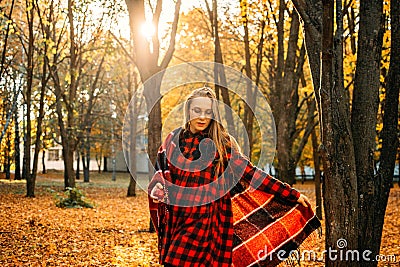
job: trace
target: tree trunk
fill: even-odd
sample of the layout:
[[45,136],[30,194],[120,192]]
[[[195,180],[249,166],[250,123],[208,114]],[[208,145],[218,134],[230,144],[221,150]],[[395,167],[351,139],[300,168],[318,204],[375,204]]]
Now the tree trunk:
[[129,184],[127,193],[127,197],[136,197],[136,180],[130,172],[130,182]]
[[77,84],[76,77],[77,73],[76,69],[77,65],[77,47],[75,41],[75,33],[73,13],[74,0],[68,0],[68,8],[69,36],[70,45],[69,50],[70,54],[69,69],[68,68],[70,79],[68,94],[68,103],[66,103],[67,109],[67,126],[65,138],[65,148],[63,145],[63,150],[65,150],[64,157],[64,186],[74,188],[75,186],[75,175],[73,165],[73,157],[76,147],[76,142],[73,131],[75,127],[74,116],[74,111],[73,104],[76,99],[76,94]]
[[[130,175],[130,180],[127,192],[127,197],[135,197],[136,195],[136,180],[137,176],[135,178],[134,175],[137,175],[136,161],[136,134],[135,134],[131,136],[131,143],[129,147],[130,148],[130,152],[128,157],[130,166],[129,165]],[[130,134],[136,133],[136,127],[135,127],[131,125],[131,129],[135,129],[135,131]]]
[[103,172],[108,172],[107,161],[108,157],[104,156],[103,160],[104,164],[103,168]]
[[[129,154],[125,158],[129,159],[128,163],[128,167],[130,172],[130,180],[127,192],[127,197],[132,197],[136,196],[136,187],[137,167],[136,169],[137,163],[137,151],[136,147],[137,143],[136,141],[138,129],[138,115],[139,109],[138,110],[139,103],[136,91],[135,93],[134,91],[130,105],[134,105],[131,107],[129,107],[130,112],[129,121],[129,143],[125,145],[129,146]],[[132,88],[131,73],[129,75],[128,89]],[[136,78],[135,83],[136,85]]]
[[[153,21],[157,22],[156,26],[156,31],[152,41],[152,45],[141,35],[141,26],[145,21],[145,16],[144,0],[125,0],[129,14],[131,31],[136,57],[136,64],[138,68],[142,83],[145,83],[151,76],[167,67],[172,57],[175,48],[175,40],[181,0],[178,0],[175,6],[174,20],[172,24],[172,30],[170,36],[170,43],[165,55],[159,66],[159,55],[158,26],[159,19],[162,8],[162,1],[158,2],[153,15]],[[148,124],[150,133],[148,143],[148,152],[151,162],[155,162],[158,148],[161,143],[161,131],[162,127],[161,118],[161,110],[160,103],[161,99],[160,90],[162,75],[160,75],[159,79],[151,84],[147,84],[144,89],[144,94],[146,101],[149,118]],[[150,47],[153,46],[152,53]]]
[[[27,134],[25,122],[23,120],[23,136],[24,152],[22,162],[22,179],[27,179],[27,169],[26,171],[27,163],[26,165],[27,160],[27,156],[25,148],[26,144],[26,138]],[[26,111],[25,105],[23,103],[23,117],[25,117]]]
[[374,233],[376,233],[376,246],[380,248],[385,212],[387,205],[390,189],[393,183],[393,177],[396,159],[396,153],[398,153],[399,145],[398,133],[399,105],[400,57],[400,0],[392,0],[390,4],[391,6],[390,12],[391,20],[391,47],[389,71],[387,76],[386,93],[383,108],[383,128],[381,133],[382,143],[382,148],[380,158],[380,163],[377,178],[376,195],[381,197],[377,199],[375,214],[376,218]]
[[222,99],[225,105],[225,117],[227,122],[228,132],[236,138],[236,131],[234,125],[230,98],[228,89],[226,88],[227,84],[227,81],[223,64],[224,63],[220,41],[219,34],[217,5],[217,0],[213,0],[212,3],[212,10],[211,10],[207,1],[205,1],[211,24],[212,30],[212,36],[214,40],[214,62],[218,64],[214,64],[214,76],[215,92],[218,100],[219,98],[219,94],[221,91]]
[[[292,0],[293,3],[297,11],[302,19],[303,25],[306,48],[308,57],[315,95],[317,106],[317,110],[321,111],[320,104],[320,96],[318,91],[320,86],[321,72],[320,74],[321,63],[322,35],[322,0],[305,0],[307,1]],[[321,121],[321,118],[318,120]],[[319,115],[321,114],[319,111]]]
[[321,187],[321,181],[320,160],[320,156],[318,148],[318,143],[317,138],[316,129],[314,128],[311,135],[312,140],[313,154],[314,167],[315,173],[315,178],[314,176],[315,182],[316,205],[316,214],[318,218],[322,220],[322,208]]
[[[360,229],[359,236],[360,248],[372,251],[372,258],[379,254],[386,207],[392,183],[398,145],[397,129],[398,125],[399,84],[400,72],[400,2],[396,0],[391,2],[391,48],[389,72],[387,78],[387,82],[385,98],[383,105],[383,127],[381,135],[382,141],[382,148],[380,158],[380,163],[377,175],[366,165],[373,160],[371,155],[374,151],[375,139],[375,128],[371,125],[376,122],[376,115],[380,73],[380,63],[383,29],[382,20],[382,2],[370,1],[361,4],[360,9],[365,12],[364,17],[360,15],[360,38],[358,51],[365,54],[359,56],[367,69],[356,72],[355,91],[357,86],[359,102],[361,102],[360,90],[364,91],[362,101],[371,101],[372,105],[359,104],[356,108],[366,116],[376,114],[371,118],[364,118],[366,123],[370,123],[373,131],[358,125],[353,125],[361,135],[358,139],[360,155],[357,159],[361,165],[357,165],[359,189],[360,193],[363,197],[360,201]],[[377,266],[377,262],[363,262],[363,266]],[[360,115],[354,114],[359,123],[363,119]],[[367,162],[360,162],[362,160]]]
[[[39,109],[37,117],[36,135],[34,155],[33,161],[32,172],[30,175],[32,180],[35,184],[38,167],[39,159],[40,149],[43,149],[42,141],[41,139],[43,131],[42,124],[44,116],[44,112],[45,96],[48,78],[47,68],[48,64],[48,58],[44,56],[44,64],[42,65],[41,84],[39,104]],[[45,44],[43,53],[47,56],[47,44]],[[37,6],[35,7],[39,9],[39,8],[41,7]],[[38,13],[40,14],[40,12],[38,9]]]
[[[131,37],[134,44],[134,51],[132,51],[136,58],[135,62],[140,74],[141,82],[145,85],[144,94],[147,106],[147,111],[149,115],[148,126],[148,132],[151,133],[148,137],[148,154],[150,161],[154,164],[156,160],[157,152],[158,148],[161,144],[161,132],[162,128],[160,100],[161,101],[160,87],[162,76],[160,74],[158,80],[153,79],[150,84],[147,80],[154,74],[167,68],[175,49],[175,38],[177,30],[181,0],[176,1],[174,19],[171,25],[170,41],[164,57],[161,61],[160,58],[160,43],[158,39],[158,25],[160,16],[162,9],[162,1],[158,1],[154,10],[153,19],[156,29],[151,42],[147,41],[143,36],[141,32],[141,26],[146,20],[144,0],[125,0],[129,15],[129,20],[131,32]],[[149,164],[149,180],[153,172],[152,164]],[[150,231],[154,230],[150,219]]]
[[[34,31],[33,27],[34,15],[34,8],[32,8],[25,14],[27,15],[28,29],[29,30],[27,60],[27,84],[25,96],[27,110],[26,115],[26,137],[24,145],[24,156],[25,172],[27,184],[27,197],[35,197],[34,189],[35,187],[35,181],[31,175],[31,131],[32,133],[31,124],[31,101],[33,81],[33,66],[34,44]],[[27,0],[26,5],[27,11],[29,4]]]
[[85,149],[86,168],[84,170],[84,182],[89,182],[90,180],[90,176],[89,178],[90,172],[90,131],[91,133],[90,121],[88,125],[86,125],[86,135],[85,146],[84,151]]
[[17,180],[21,180],[21,168],[20,163],[21,165],[20,156],[20,137],[19,124],[18,113],[18,109],[16,109],[14,113],[15,133],[14,145],[15,151],[15,155],[14,159],[15,165],[15,175],[14,179]]
[[[3,75],[6,69],[6,65],[5,63],[7,56],[7,54],[6,53],[9,48],[8,41],[11,34],[11,29],[10,25],[12,24],[7,23],[6,26],[5,35],[3,40],[2,41],[2,49],[0,61],[0,77],[3,77]],[[5,13],[3,16],[5,15],[5,17],[12,18],[13,10],[14,10],[15,0],[10,1],[12,2],[9,1],[9,12],[6,16]],[[0,137],[0,141],[1,143],[1,139]]]
[[[358,37],[358,42],[357,65],[354,84],[352,108],[352,119],[351,117],[355,157],[355,164],[357,172],[357,187],[359,196],[359,223],[358,227],[359,233],[359,247],[361,251],[367,250],[371,250],[374,256],[379,254],[381,232],[375,232],[377,222],[376,213],[378,200],[382,197],[378,189],[379,185],[374,174],[374,153],[376,145],[376,132],[377,114],[379,102],[380,74],[380,65],[383,37],[383,4],[382,0],[361,0],[360,5],[360,17]],[[376,266],[378,262],[372,261],[363,261],[363,266]]]
[[[75,148],[75,143],[72,135],[72,131],[74,127],[73,118],[73,112],[71,104],[68,100],[75,100],[76,94],[72,91],[69,99],[65,96],[65,91],[62,87],[60,78],[58,72],[57,66],[59,58],[55,55],[51,65],[49,61],[49,68],[54,84],[54,91],[56,99],[56,104],[55,102],[57,118],[61,140],[64,171],[64,189],[68,187],[75,187],[75,176],[73,168],[73,155]],[[71,32],[70,40],[74,39],[73,17],[72,10],[72,1],[68,0],[68,18],[72,26],[70,24],[70,34]],[[46,35],[56,43],[58,42],[55,37],[55,33],[50,31],[50,26],[45,28]],[[71,53],[70,59],[75,61],[75,45],[72,40],[70,49]],[[65,113],[63,110],[62,103],[65,103],[67,111],[67,122],[65,126],[64,122]],[[72,74],[71,81],[75,82],[75,70],[70,70],[70,74]],[[54,20],[49,22],[54,26]],[[50,16],[49,19],[51,20],[54,18]],[[53,6],[49,7],[53,9]],[[70,89],[74,87],[70,87]]]
[[[321,166],[320,159],[320,153],[318,148],[319,146],[317,138],[316,128],[314,126],[311,132],[312,149],[313,153],[314,170],[315,172],[314,179],[315,190],[316,200],[316,212],[317,216],[319,219],[323,219],[322,216],[322,209],[321,186],[321,175],[320,164]],[[308,100],[307,103],[308,108],[309,118],[314,118],[314,115],[316,107],[315,99],[311,99],[313,100]]]
[[64,159],[64,184],[65,188],[69,187],[71,188],[75,188],[75,175],[73,167],[73,162],[74,158],[73,157],[74,153],[73,148],[72,150],[70,146],[65,152],[66,157]]
[[11,175],[10,171],[11,163],[11,157],[10,153],[11,149],[11,136],[10,132],[7,132],[6,146],[6,150],[7,150],[5,154],[5,172],[6,178],[7,180],[11,180]]
[[244,140],[244,152],[249,158],[251,160],[252,151],[253,147],[253,127],[254,115],[253,111],[255,106],[255,99],[253,99],[253,90],[256,90],[256,88],[253,89],[252,80],[251,60],[250,45],[249,35],[248,20],[248,5],[247,1],[241,1],[241,7],[242,17],[244,32],[244,37],[245,63],[245,71],[248,78],[246,85],[246,101],[244,105],[244,112],[243,123],[245,127],[246,131],[243,136]]
[[[277,151],[276,156],[278,163],[278,167],[279,179],[290,184],[295,184],[295,177],[296,161],[294,157],[293,147],[294,139],[294,134],[296,130],[296,122],[299,98],[298,93],[299,76],[296,75],[296,61],[301,62],[305,61],[297,57],[296,53],[298,49],[299,27],[299,18],[297,12],[293,10],[291,14],[291,27],[286,56],[286,61],[284,58],[285,53],[283,45],[284,31],[284,16],[279,16],[281,21],[278,22],[278,63],[276,72],[274,92],[277,96],[277,101],[272,101],[271,104],[277,124]],[[280,12],[285,12],[286,6],[283,0],[280,3]],[[303,64],[299,64],[298,68],[302,71]]]
[[[331,0],[323,0],[323,21],[321,86],[319,94],[321,98],[321,111],[322,144],[324,149],[322,151],[324,170],[324,181],[323,185],[324,205],[326,224],[326,249],[344,248],[344,246],[339,247],[339,240],[345,239],[346,249],[351,250],[358,250],[358,244],[357,239],[358,235],[358,202],[356,174],[354,154],[350,123],[350,116],[347,103],[343,100],[345,93],[343,84],[338,84],[339,81],[338,76],[334,77],[334,74],[343,71],[337,68],[337,60],[342,60],[342,55],[338,55],[334,48],[333,40],[334,2]],[[326,266],[360,266],[356,261],[339,260],[329,256],[325,260]]]
[[79,148],[76,152],[76,175],[75,173],[76,180],[79,180],[80,178],[80,153]]
[[45,159],[45,155],[46,153],[44,149],[43,148],[42,155],[42,174],[46,174],[46,170]]
[[[148,133],[153,133],[148,135],[148,145],[149,165],[148,163],[149,169],[149,181],[152,177],[154,172],[153,166],[155,166],[157,155],[158,148],[161,143],[161,131],[162,127],[161,118],[161,108],[160,104],[161,100],[161,97],[159,97],[160,100],[155,103],[152,109],[148,110],[149,117],[148,124]],[[154,100],[149,97],[154,94],[150,94],[146,97],[147,107],[152,107],[151,102],[152,104]],[[150,218],[149,223],[149,232],[155,232],[155,228]],[[159,89],[159,84],[152,88]],[[152,89],[148,88],[147,91],[148,92]]]
[[100,155],[96,154],[96,162],[98,167],[98,171],[99,175],[101,172],[102,156],[102,152],[101,150]]

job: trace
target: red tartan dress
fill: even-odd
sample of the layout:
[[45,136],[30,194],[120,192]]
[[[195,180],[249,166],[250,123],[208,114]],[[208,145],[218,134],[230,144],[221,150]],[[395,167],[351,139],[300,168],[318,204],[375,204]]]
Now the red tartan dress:
[[[199,193],[186,194],[178,189],[168,191],[168,199],[184,199],[185,206],[160,204],[158,206],[159,213],[164,213],[162,217],[163,224],[158,223],[160,262],[162,264],[168,263],[174,266],[195,267],[227,267],[232,265],[233,233],[233,218],[231,200],[232,192],[223,187],[208,189]],[[241,178],[247,183],[252,185],[257,184],[257,189],[279,196],[291,201],[296,201],[300,195],[298,191],[274,178],[255,166],[239,153],[229,152],[227,158],[230,162],[233,175],[240,173],[239,181]],[[198,187],[212,182],[219,177],[214,175],[214,161],[205,168],[200,170],[195,165],[189,170],[178,156],[177,162],[172,163],[167,159],[170,176],[162,178],[184,187]],[[194,134],[188,131],[179,134],[176,129],[167,139],[167,147],[171,141],[171,135],[179,135],[179,147],[182,154],[187,160],[195,162],[200,156],[199,144],[204,139],[210,141],[204,132]],[[208,204],[193,206],[187,206],[186,204],[195,199],[201,198],[206,200],[211,199]],[[148,189],[151,190],[160,176],[156,173]],[[231,179],[229,173],[226,179],[221,181],[227,185],[227,179]],[[212,200],[218,192],[221,196],[216,200]],[[160,148],[159,153],[164,149]],[[154,204],[150,203],[150,208]]]

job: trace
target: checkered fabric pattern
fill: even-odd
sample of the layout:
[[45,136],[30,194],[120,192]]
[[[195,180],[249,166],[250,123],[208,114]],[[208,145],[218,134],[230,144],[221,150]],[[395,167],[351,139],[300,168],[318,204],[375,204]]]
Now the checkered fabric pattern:
[[[251,237],[240,235],[234,227],[234,221],[247,221],[246,210],[242,209],[242,197],[258,192],[270,196],[276,196],[276,199],[284,199],[293,205],[299,197],[300,193],[286,184],[275,179],[253,165],[244,157],[229,148],[226,162],[228,163],[221,172],[225,171],[222,179],[217,178],[221,175],[216,175],[214,166],[219,156],[212,148],[211,141],[206,134],[202,132],[194,134],[179,128],[170,133],[159,150],[155,173],[149,185],[149,193],[157,182],[163,184],[167,192],[167,198],[162,202],[156,203],[149,198],[150,213],[158,234],[158,246],[161,264],[170,264],[174,266],[222,267],[227,266],[241,266],[237,260],[242,256],[234,251],[242,252],[242,247],[253,248],[250,242]],[[265,205],[265,201],[258,202],[254,200],[249,204],[253,205],[253,212],[259,207]],[[250,184],[250,188],[257,188],[257,190],[245,190],[238,181]],[[252,254],[250,249],[250,254],[246,254],[246,259],[250,259]],[[266,222],[271,222],[269,216]],[[242,226],[242,233],[246,231]],[[271,216],[277,216],[274,212]],[[248,223],[254,223],[251,219]]]
[[257,190],[252,191],[247,190],[232,197],[232,208],[234,216],[234,235],[233,266],[237,267],[246,266],[267,266],[269,267],[278,265],[281,261],[288,257],[290,252],[296,250],[305,239],[313,232],[321,226],[320,222],[310,207],[305,207],[299,204],[283,201],[273,195]]

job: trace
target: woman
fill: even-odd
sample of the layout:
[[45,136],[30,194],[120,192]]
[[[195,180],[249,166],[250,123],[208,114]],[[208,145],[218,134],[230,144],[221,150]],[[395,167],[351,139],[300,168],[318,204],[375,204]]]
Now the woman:
[[229,135],[220,122],[220,118],[216,96],[211,88],[203,87],[193,91],[186,101],[184,108],[185,122],[184,126],[173,131],[166,139],[159,151],[158,161],[156,167],[157,171],[149,185],[150,210],[158,213],[152,218],[157,230],[159,239],[160,263],[166,266],[232,266],[233,235],[233,219],[231,198],[235,192],[242,190],[242,184],[246,184],[291,202],[297,202],[306,207],[311,205],[308,198],[289,186],[275,179],[253,165],[241,154],[238,146],[233,137]]

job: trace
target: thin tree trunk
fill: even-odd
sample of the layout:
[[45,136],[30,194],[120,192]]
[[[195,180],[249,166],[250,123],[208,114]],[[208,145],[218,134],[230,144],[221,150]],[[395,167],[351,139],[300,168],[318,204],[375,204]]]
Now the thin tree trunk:
[[[227,81],[223,64],[224,63],[223,59],[222,52],[219,35],[218,19],[217,4],[217,0],[213,0],[212,5],[212,12],[209,10],[211,25],[212,23],[214,42],[214,62],[219,63],[214,65],[214,69],[215,91],[218,96],[221,91],[222,98],[225,105],[225,111],[228,129],[229,133],[234,136],[236,136],[236,132],[234,127],[232,110],[231,107],[231,103],[228,90],[226,87]],[[207,0],[206,2],[208,7]]]
[[[29,34],[28,40],[27,65],[27,84],[25,96],[27,109],[26,118],[26,137],[24,145],[25,171],[27,183],[27,197],[35,197],[34,189],[35,187],[35,181],[31,175],[31,131],[32,133],[31,124],[31,101],[33,81],[33,66],[34,44],[34,31],[33,27],[34,15],[34,8],[32,8],[26,13],[27,17]],[[30,5],[30,1],[26,0],[26,10]]]
[[14,179],[17,180],[21,180],[21,172],[20,149],[20,140],[19,121],[18,113],[17,108],[14,113],[15,133],[14,141],[15,153],[14,161],[15,163],[15,175]]
[[103,160],[104,164],[103,168],[103,172],[108,172],[108,170],[107,161],[108,157],[104,156]]
[[[6,22],[6,27],[4,39],[2,41],[2,50],[0,62],[0,77],[3,77],[3,73],[4,73],[6,69],[6,65],[5,62],[7,57],[6,53],[9,48],[8,43],[11,31],[10,30],[11,28],[9,27],[13,24],[7,23]],[[15,0],[12,0],[11,3],[9,3],[10,10],[8,16],[8,18],[11,18],[13,13],[15,2]],[[1,139],[0,137],[0,141],[1,143]]]
[[[322,36],[322,0],[305,0],[307,1],[292,0],[293,3],[303,22],[304,35],[308,59],[310,67],[311,74],[313,82],[313,86],[315,93],[314,95],[316,99],[317,109],[319,111],[319,115],[321,116],[320,97],[319,92],[321,75],[320,70],[321,66]],[[321,118],[318,120],[321,121]]]
[[[137,127],[137,108],[133,108],[131,112],[130,131],[130,135],[129,154],[128,158],[129,160],[130,180],[128,189],[127,194],[128,197],[136,196],[136,183],[137,169],[136,167],[137,161],[136,137]],[[137,102],[135,97],[134,96],[135,106],[137,106]]]
[[247,0],[241,0],[241,7],[242,17],[244,32],[244,39],[245,61],[245,71],[248,78],[246,85],[246,101],[244,107],[244,111],[243,124],[245,125],[246,133],[244,133],[244,153],[251,159],[252,150],[253,144],[253,128],[254,114],[253,112],[255,104],[255,99],[253,99],[254,94],[253,91],[252,81],[251,83],[252,77],[251,63],[250,44],[249,36],[248,19],[248,4]]
[[[290,184],[295,184],[295,176],[296,162],[293,151],[294,135],[296,128],[296,122],[299,96],[298,95],[298,87],[300,76],[296,74],[296,61],[305,61],[295,56],[298,49],[299,28],[300,24],[297,12],[293,10],[291,16],[292,20],[285,62],[283,57],[285,53],[283,46],[279,45],[284,40],[278,41],[278,47],[283,50],[278,50],[278,61],[275,92],[279,97],[277,102],[271,103],[277,124],[277,156],[278,165],[279,179]],[[284,21],[278,23],[280,31],[283,31],[283,27]],[[283,6],[280,11],[284,12],[286,6],[284,1],[280,1]],[[278,34],[278,38],[283,38],[283,32]],[[299,67],[302,71],[302,63]]]
[[[41,138],[43,130],[42,125],[43,120],[44,116],[44,100],[46,89],[48,78],[47,68],[48,64],[48,58],[44,56],[44,63],[42,67],[42,71],[41,86],[39,104],[39,109],[37,118],[36,135],[34,155],[32,170],[31,177],[33,184],[35,184],[38,167],[39,161],[39,155],[40,151],[43,147]],[[39,8],[41,8],[35,4],[36,8],[38,9],[38,13],[41,20],[41,14]],[[47,55],[47,44],[45,44],[44,49],[44,54]]]
[[76,152],[76,176],[75,174],[76,180],[78,180],[80,179],[80,153],[79,148]]
[[90,176],[89,178],[90,172],[90,131],[91,133],[90,121],[88,125],[86,125],[86,135],[85,146],[84,151],[85,149],[86,168],[84,168],[84,182],[90,182]]
[[[23,121],[23,136],[24,152],[22,162],[22,179],[26,179],[27,177],[27,169],[26,171],[27,154],[25,154],[26,150],[25,151],[26,141],[26,125],[24,119]],[[25,117],[26,112],[26,108],[24,103],[23,106],[23,117]]]
[[[57,120],[59,128],[61,139],[63,163],[64,167],[64,188],[71,187],[75,187],[75,183],[73,167],[73,155],[75,148],[71,142],[72,140],[71,136],[73,125],[68,124],[68,122],[66,126],[64,123],[64,118],[65,114],[63,111],[62,103],[64,102],[66,104],[67,112],[68,114],[72,113],[71,108],[67,102],[68,100],[64,94],[64,90],[62,87],[60,78],[58,72],[57,65],[59,59],[55,56],[53,60],[51,65],[49,61],[49,68],[54,84],[54,91],[56,99],[56,108]],[[55,32],[51,32],[49,27],[45,27],[46,36],[50,37],[56,44],[57,42],[55,35]],[[52,12],[50,14],[48,17],[49,21],[54,29],[56,23],[54,20]],[[70,19],[72,20],[72,10],[69,6],[68,12],[71,13]],[[50,8],[50,11],[54,10],[53,9],[53,4]],[[70,7],[71,2],[68,0],[68,4]]]
[[85,156],[84,152],[81,153],[81,158],[83,171],[85,171],[85,170],[87,167],[86,163]]
[[46,174],[47,170],[46,172],[45,158],[46,152],[43,148],[42,155],[42,174]]
[[99,175],[101,172],[102,156],[102,151],[101,149],[100,154],[99,156],[96,152],[96,162],[98,167],[98,171]]
[[5,163],[5,175],[7,180],[11,180],[11,175],[10,171],[11,163],[11,153],[10,155],[11,147],[11,141],[10,132],[7,132],[6,143]]
[[[125,156],[128,160],[128,167],[130,174],[130,180],[127,192],[127,197],[132,197],[136,196],[136,187],[137,167],[136,169],[137,163],[137,156],[136,141],[138,129],[138,119],[139,105],[138,101],[137,92],[133,92],[131,99],[132,99],[130,103],[134,106],[129,108],[130,112],[129,121],[129,143],[127,144],[129,148],[129,153]],[[137,85],[136,76],[134,76],[134,81],[132,86],[132,75],[133,74],[129,73],[128,80],[128,87],[129,93],[133,87]]]
[[[311,132],[312,149],[313,153],[314,170],[315,172],[314,181],[315,186],[316,204],[316,212],[317,216],[319,219],[323,219],[322,216],[322,209],[321,186],[321,175],[320,164],[321,166],[320,159],[319,146],[317,138],[316,128],[314,126]],[[308,110],[309,116],[310,117],[314,118],[314,114],[316,109],[315,99],[312,99],[307,101]]]
[[315,184],[316,204],[316,214],[318,218],[322,220],[322,207],[321,186],[321,180],[320,161],[320,157],[318,149],[318,144],[316,132],[316,129],[314,128],[311,135],[312,141],[313,153],[313,157],[315,173]]

